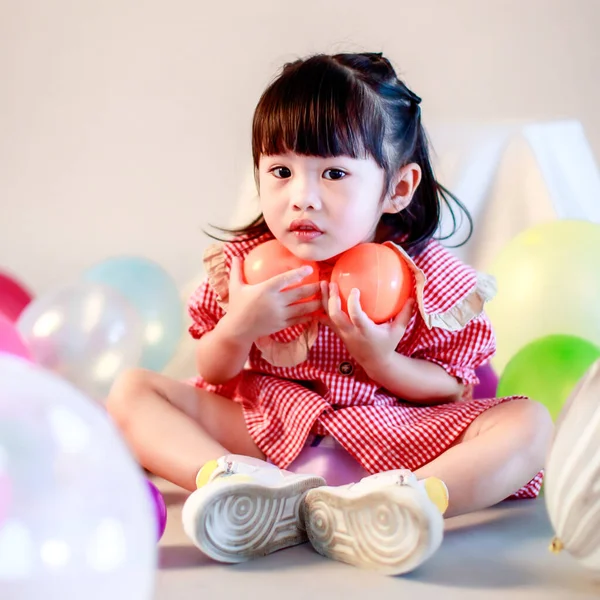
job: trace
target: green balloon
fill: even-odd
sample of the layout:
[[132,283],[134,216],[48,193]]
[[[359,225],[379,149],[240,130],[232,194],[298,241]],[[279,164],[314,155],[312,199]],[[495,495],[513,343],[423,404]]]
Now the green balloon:
[[499,380],[497,395],[500,397],[516,395],[524,395],[545,405],[555,421],[570,393],[588,369],[600,356],[600,348],[588,341],[571,335],[550,335],[536,340],[523,347],[507,364]]

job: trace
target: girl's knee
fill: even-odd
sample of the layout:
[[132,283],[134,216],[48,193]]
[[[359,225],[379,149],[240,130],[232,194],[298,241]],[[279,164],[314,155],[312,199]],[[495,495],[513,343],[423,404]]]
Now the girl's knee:
[[553,435],[554,429],[553,421],[547,408],[539,402],[529,399],[519,399],[508,402],[511,406],[511,413],[512,427],[519,440],[521,447],[529,453],[534,461],[542,468],[546,458]]
[[152,378],[154,373],[144,369],[137,368],[127,370],[118,376],[111,388],[109,395],[106,401],[106,408],[113,419],[119,424],[123,424],[126,420],[130,412],[131,406],[143,395],[144,391],[152,388]]

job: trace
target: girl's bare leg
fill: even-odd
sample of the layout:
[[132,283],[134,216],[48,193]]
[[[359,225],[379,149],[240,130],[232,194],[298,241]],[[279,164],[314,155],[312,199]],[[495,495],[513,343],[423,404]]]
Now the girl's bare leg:
[[446,517],[470,512],[491,506],[507,498],[529,482],[543,467],[551,441],[553,429],[552,421],[546,408],[532,400],[516,399],[496,406],[486,411],[474,420],[452,447],[431,462],[416,471],[418,479],[434,476],[443,480],[449,489],[449,506]]
[[241,454],[264,459],[264,455],[258,448],[248,433],[241,407],[238,403],[154,372],[137,369],[126,373],[115,382],[106,403],[107,409],[119,428],[132,451],[141,464],[150,471],[190,491],[195,490],[195,479],[198,471],[204,463],[228,453]]

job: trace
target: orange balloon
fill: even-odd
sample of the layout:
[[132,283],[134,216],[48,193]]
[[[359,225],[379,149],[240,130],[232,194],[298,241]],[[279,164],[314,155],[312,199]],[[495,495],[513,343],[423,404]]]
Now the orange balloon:
[[374,243],[363,243],[343,253],[337,261],[332,272],[331,281],[338,285],[343,310],[347,313],[347,302],[352,289],[357,288],[360,292],[361,308],[374,323],[383,323],[395,317],[400,311],[413,292],[414,285],[412,271],[400,254],[387,246]]
[[270,240],[252,249],[245,258],[243,268],[244,280],[249,284],[255,284],[260,283],[285,272],[299,268],[305,265],[310,265],[313,269],[312,273],[306,277],[299,283],[288,287],[292,288],[311,283],[317,283],[319,279],[319,267],[316,262],[304,260],[295,256],[277,240]]

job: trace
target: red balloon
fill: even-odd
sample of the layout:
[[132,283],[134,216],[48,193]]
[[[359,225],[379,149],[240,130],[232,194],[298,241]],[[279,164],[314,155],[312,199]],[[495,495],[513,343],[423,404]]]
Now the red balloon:
[[311,283],[317,283],[319,280],[319,267],[316,262],[304,260],[295,256],[277,240],[270,240],[256,247],[249,252],[244,261],[243,270],[245,282],[249,284],[255,284],[260,283],[285,272],[299,268],[305,265],[310,265],[313,269],[312,273],[303,279],[300,283],[290,286],[291,288]]
[[336,263],[332,272],[331,281],[338,285],[343,310],[347,313],[347,302],[352,289],[357,288],[360,292],[361,308],[374,323],[383,323],[395,317],[400,311],[413,292],[414,287],[412,271],[401,255],[389,247],[381,244],[365,243],[354,247],[342,254]]
[[5,315],[11,322],[15,323],[23,310],[32,300],[32,294],[19,282],[13,277],[5,273],[0,272],[0,313]]

